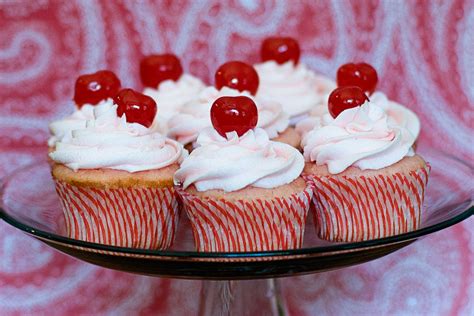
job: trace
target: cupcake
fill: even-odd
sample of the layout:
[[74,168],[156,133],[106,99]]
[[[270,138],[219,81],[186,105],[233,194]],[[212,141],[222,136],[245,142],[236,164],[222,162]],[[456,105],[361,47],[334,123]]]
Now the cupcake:
[[205,87],[201,80],[189,74],[183,73],[183,69],[180,61],[174,54],[165,54],[161,55],[149,55],[142,59],[140,65],[140,77],[144,87],[143,94],[147,95],[154,99],[160,106],[159,113],[156,118],[156,126],[161,133],[166,134],[167,130],[167,123],[170,117],[178,113],[183,105],[196,98]]
[[[371,102],[374,102],[386,112],[388,119],[388,124],[392,126],[401,126],[407,129],[416,140],[418,138],[420,130],[420,122],[416,114],[404,106],[388,99],[384,93],[375,90],[378,80],[377,72],[372,66],[366,63],[360,63],[356,64],[350,63],[341,66],[338,70],[337,75],[338,86],[356,86],[362,89],[370,98]],[[328,123],[324,119],[326,116],[331,122],[332,118],[328,113],[328,104],[329,93],[316,107],[311,110],[309,117],[302,120],[297,124],[295,129],[304,141],[305,135],[310,131],[321,127]]]
[[312,109],[318,105],[336,86],[333,81],[323,76],[317,75],[303,64],[299,63],[300,54],[300,50],[298,42],[292,38],[284,37],[272,37],[264,40],[261,47],[261,55],[262,63],[254,65],[260,79],[260,84],[257,92],[257,96],[264,99],[268,99],[276,101],[282,104],[283,109],[290,117],[290,125],[294,126],[298,122],[302,119],[308,116]]
[[330,94],[328,106],[332,120],[326,117],[327,124],[308,133],[305,138],[304,155],[306,162],[303,174],[307,180],[315,185],[313,201],[315,225],[319,237],[326,240],[352,242],[392,236],[415,230],[420,227],[422,206],[430,168],[420,156],[415,155],[412,147],[415,139],[411,132],[405,127],[398,125],[390,125],[387,113],[373,101],[358,87],[339,87]]
[[66,138],[70,139],[72,130],[84,128],[87,120],[93,119],[93,111],[96,106],[110,107],[113,102],[113,98],[119,91],[121,87],[120,81],[113,72],[107,70],[103,70],[95,73],[82,75],[77,78],[75,85],[75,89],[74,100],[76,109],[73,113],[65,118],[52,122],[49,126],[51,136],[48,141],[49,151],[53,151],[56,143]]
[[293,147],[283,143],[271,141],[263,129],[255,127],[258,119],[257,109],[253,100],[245,96],[237,97],[221,97],[214,102],[211,111],[211,117],[214,128],[208,127],[201,131],[197,140],[198,146],[183,162],[175,175],[175,181],[187,215],[190,220],[197,250],[203,252],[236,252],[278,250],[298,248],[302,246],[306,218],[313,189],[300,176],[304,166],[304,160],[300,152]]
[[52,175],[63,207],[68,235],[72,238],[97,243],[123,247],[154,249],[166,249],[172,244],[179,218],[178,206],[173,185],[173,176],[186,152],[178,142],[168,139],[151,128],[156,112],[156,104],[151,98],[129,89],[119,91],[113,103],[94,108],[93,118],[87,121],[85,127],[73,130],[70,137],[57,142],[54,150],[49,156],[53,160]]
[[196,99],[186,104],[181,108],[180,113],[172,116],[168,122],[168,137],[175,139],[184,145],[193,144],[193,147],[200,131],[207,127],[211,126],[210,110],[214,101],[220,97],[227,96],[245,96],[251,98],[256,104],[259,112],[257,126],[263,128],[272,140],[283,142],[295,147],[299,146],[300,140],[299,136],[293,128],[289,127],[289,117],[282,109],[281,105],[276,101],[260,99],[251,94],[255,93],[258,87],[258,76],[252,66],[239,62],[227,62],[219,68],[216,73],[216,87],[208,87],[203,90]]

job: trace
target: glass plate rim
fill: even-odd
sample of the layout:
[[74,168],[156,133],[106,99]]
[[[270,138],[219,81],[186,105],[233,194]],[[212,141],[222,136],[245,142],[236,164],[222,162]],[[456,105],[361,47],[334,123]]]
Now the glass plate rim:
[[[467,208],[463,212],[453,217],[439,223],[422,228],[418,230],[402,234],[378,239],[355,242],[341,243],[333,245],[295,249],[272,251],[250,252],[208,252],[165,250],[154,250],[113,246],[74,239],[32,227],[19,221],[10,215],[0,206],[0,218],[10,225],[26,233],[46,240],[71,246],[79,247],[102,251],[129,254],[150,256],[167,258],[171,257],[180,258],[198,258],[203,259],[208,258],[212,259],[221,258],[262,258],[280,256],[278,257],[301,255],[362,249],[362,248],[375,247],[387,244],[396,243],[418,238],[444,229],[463,221],[474,214],[474,206],[471,198],[456,204],[458,208]],[[15,170],[11,173],[0,180],[0,196],[3,191],[3,186],[8,178],[16,173],[36,166],[45,160],[40,159],[36,161]]]

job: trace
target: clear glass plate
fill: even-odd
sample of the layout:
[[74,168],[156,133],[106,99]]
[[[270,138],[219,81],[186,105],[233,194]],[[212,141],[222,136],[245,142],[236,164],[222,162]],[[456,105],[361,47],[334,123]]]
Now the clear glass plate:
[[65,225],[60,203],[55,191],[48,163],[42,160],[12,173],[2,181],[0,208],[0,217],[13,226],[63,252],[85,261],[109,268],[142,274],[180,278],[225,279],[247,279],[275,277],[316,272],[334,269],[361,263],[381,257],[408,245],[417,239],[460,222],[473,214],[471,183],[462,183],[467,179],[472,178],[473,169],[469,164],[453,156],[437,152],[425,152],[422,156],[432,165],[423,213],[422,226],[419,230],[396,236],[381,239],[351,243],[330,243],[317,238],[310,215],[306,228],[304,246],[300,249],[282,251],[239,253],[197,253],[194,249],[190,227],[183,211],[177,237],[171,250],[161,251],[117,247],[80,241],[68,238],[65,232]]

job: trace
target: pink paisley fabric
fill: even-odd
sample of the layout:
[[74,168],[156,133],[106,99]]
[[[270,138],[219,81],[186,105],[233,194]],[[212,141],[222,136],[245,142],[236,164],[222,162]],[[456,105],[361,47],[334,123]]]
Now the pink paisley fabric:
[[[421,143],[472,161],[473,153],[472,134],[474,93],[473,58],[474,2],[469,0],[433,1],[275,1],[237,0],[224,2],[171,0],[161,1],[111,1],[7,0],[0,3],[0,177],[46,154],[47,123],[72,111],[73,80],[80,74],[108,67],[118,74],[124,86],[141,88],[138,78],[138,61],[142,54],[171,51],[181,56],[184,68],[209,83],[217,66],[232,58],[257,63],[259,43],[266,35],[281,33],[297,37],[303,49],[302,62],[333,79],[338,65],[350,60],[363,60],[372,63],[378,71],[380,80],[379,90],[384,91],[390,98],[407,105],[420,116],[422,124]],[[326,273],[282,279],[284,294],[291,315],[347,315],[351,314],[404,315],[472,315],[474,311],[474,255],[473,218],[463,223],[419,241],[399,252],[366,264]],[[53,250],[2,222],[0,226],[0,315],[126,314],[191,315],[197,313],[200,282],[143,277],[104,269],[72,259]],[[459,175],[458,183],[472,181],[470,174]],[[450,168],[445,162],[439,161],[437,168]]]

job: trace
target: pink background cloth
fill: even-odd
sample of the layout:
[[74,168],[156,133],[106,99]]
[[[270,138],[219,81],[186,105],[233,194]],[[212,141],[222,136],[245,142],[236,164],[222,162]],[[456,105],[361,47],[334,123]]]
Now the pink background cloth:
[[[474,1],[272,1],[236,0],[225,3],[217,1],[82,1],[25,0],[21,1],[2,1],[0,7],[0,177],[46,153],[47,126],[50,121],[73,111],[72,96],[76,75],[106,68],[116,71],[125,86],[141,88],[138,78],[138,62],[142,54],[170,51],[181,56],[184,68],[210,83],[216,67],[230,58],[257,62],[260,42],[266,36],[280,33],[297,37],[302,48],[302,61],[315,70],[334,79],[337,67],[347,61],[367,61],[376,67],[380,79],[379,88],[391,98],[409,106],[420,116],[422,123],[422,146],[438,148],[472,162],[473,154],[472,134],[474,89]],[[331,272],[281,279],[291,315],[399,314],[404,315],[473,315],[474,288],[473,275],[474,257],[473,218],[430,236],[396,253],[369,263]],[[2,222],[0,226],[0,315],[35,314],[61,315],[68,314],[152,314],[167,315],[196,314],[201,282],[153,278],[104,269],[78,261],[53,250]],[[472,185],[472,175],[464,174],[457,180]]]

